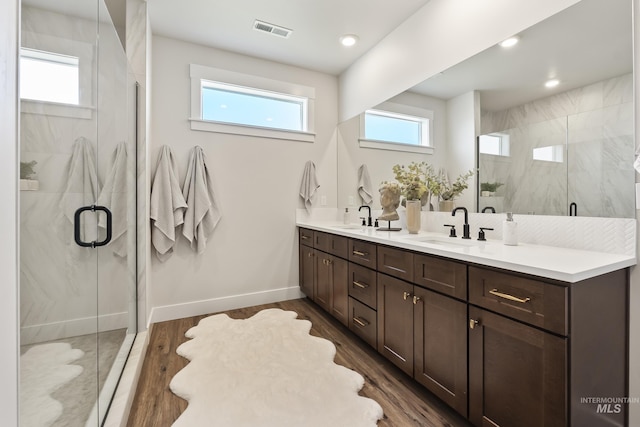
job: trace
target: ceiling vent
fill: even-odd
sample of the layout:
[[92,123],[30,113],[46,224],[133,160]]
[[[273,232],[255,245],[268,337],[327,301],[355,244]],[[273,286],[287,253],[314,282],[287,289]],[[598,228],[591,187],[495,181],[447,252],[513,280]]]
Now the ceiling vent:
[[254,30],[268,33],[284,38],[288,38],[292,32],[292,30],[282,27],[271,24],[263,21],[255,20],[254,24],[253,26]]

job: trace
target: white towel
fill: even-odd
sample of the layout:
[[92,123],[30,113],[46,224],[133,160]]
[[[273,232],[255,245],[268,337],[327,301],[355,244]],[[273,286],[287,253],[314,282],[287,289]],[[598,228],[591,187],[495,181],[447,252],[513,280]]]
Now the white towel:
[[[95,204],[100,190],[100,184],[97,176],[95,164],[95,152],[90,141],[83,137],[78,137],[74,143],[72,156],[70,163],[64,192],[58,205],[63,214],[72,225],[74,222],[74,215],[76,210],[81,207]],[[88,242],[97,240],[97,225],[95,215],[87,214],[83,214],[81,221],[80,236],[83,241]]]
[[308,213],[310,211],[312,204],[312,199],[317,189],[320,186],[317,179],[316,174],[315,164],[311,161],[307,161],[304,170],[301,184],[299,193],[304,202],[305,207]]
[[363,163],[358,170],[358,192],[362,200],[365,205],[370,205],[373,201],[373,194],[371,181],[368,170],[367,166]]
[[[115,254],[121,257],[127,256],[127,247],[126,234],[128,221],[127,202],[128,197],[127,192],[127,154],[125,142],[120,142],[116,147],[114,154],[114,160],[99,197],[97,204],[108,208],[112,214],[112,236],[109,245]],[[98,226],[106,230],[106,216],[103,214],[99,216]]]
[[185,215],[183,234],[191,244],[192,249],[196,249],[198,254],[203,253],[206,247],[207,240],[220,220],[221,214],[217,205],[209,172],[206,163],[205,155],[201,147],[195,146],[191,151],[183,189],[183,194],[188,205]]
[[171,257],[176,240],[176,228],[184,223],[184,212],[187,207],[179,183],[177,166],[169,146],[165,145],[161,148],[152,184],[150,206],[150,217],[152,221],[151,239],[153,247],[158,258],[163,262]]

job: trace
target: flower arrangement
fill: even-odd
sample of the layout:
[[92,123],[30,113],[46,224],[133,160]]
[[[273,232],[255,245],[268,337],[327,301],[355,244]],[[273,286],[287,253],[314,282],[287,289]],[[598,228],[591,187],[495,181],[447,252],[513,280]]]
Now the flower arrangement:
[[452,200],[463,192],[468,186],[467,180],[473,175],[473,171],[471,169],[466,173],[462,174],[451,184],[448,180],[445,173],[441,173],[433,178],[430,182],[429,187],[430,194],[437,196],[442,200]]
[[434,176],[432,166],[424,162],[413,162],[406,167],[403,165],[393,165],[393,172],[395,176],[395,180],[399,183],[401,194],[408,200],[422,200],[424,196],[428,194],[429,190],[429,184]]

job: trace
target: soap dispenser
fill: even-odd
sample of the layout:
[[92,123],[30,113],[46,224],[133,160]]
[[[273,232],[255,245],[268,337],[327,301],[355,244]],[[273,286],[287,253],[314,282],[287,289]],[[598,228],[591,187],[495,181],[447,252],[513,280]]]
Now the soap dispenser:
[[350,216],[348,207],[346,208],[345,209],[343,223],[346,224],[350,224]]
[[513,212],[506,212],[507,218],[503,222],[503,243],[506,245],[514,246],[518,244],[517,241],[517,223],[513,219]]

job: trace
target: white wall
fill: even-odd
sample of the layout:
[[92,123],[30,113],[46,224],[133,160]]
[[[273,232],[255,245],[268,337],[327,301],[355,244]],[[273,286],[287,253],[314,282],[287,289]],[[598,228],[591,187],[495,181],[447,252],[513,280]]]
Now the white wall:
[[[479,122],[478,118],[480,109],[479,94],[475,92],[469,92],[447,101],[447,163],[446,168],[450,182],[454,182],[458,176],[466,173],[470,170],[475,171],[476,167],[476,144],[475,137],[478,131],[477,126]],[[456,200],[456,206],[463,206],[471,211],[475,211],[476,203],[476,173],[468,181],[468,188]]]
[[[148,289],[152,320],[193,315],[239,306],[299,296],[297,239],[295,224],[295,209],[304,207],[298,195],[305,161],[315,161],[320,186],[314,206],[319,206],[320,197],[326,196],[328,207],[336,207],[336,171],[337,78],[332,76],[162,37],[154,36],[153,40],[151,168],[154,173],[160,146],[166,144],[171,147],[179,165],[181,184],[186,170],[189,151],[195,145],[203,146],[223,217],[210,239],[205,253],[198,257],[181,238],[172,257],[164,263],[152,256]],[[314,143],[268,139],[189,130],[190,89],[189,63],[227,69],[248,74],[258,73],[263,77],[315,87],[315,123],[316,139]]]
[[344,121],[377,104],[468,58],[579,1],[575,0],[432,0],[359,59],[340,76],[340,121]]
[[15,0],[4,1],[0,18],[0,91],[0,138],[3,142],[0,146],[0,168],[3,178],[0,182],[0,200],[4,200],[4,208],[0,210],[0,228],[2,232],[0,247],[0,323],[0,340],[2,347],[0,354],[0,409],[3,424],[9,426],[18,425],[18,305],[17,293],[18,289],[17,250],[18,246],[17,227],[17,172],[18,156],[17,145],[18,137],[17,80],[18,29],[19,17],[19,2]]

